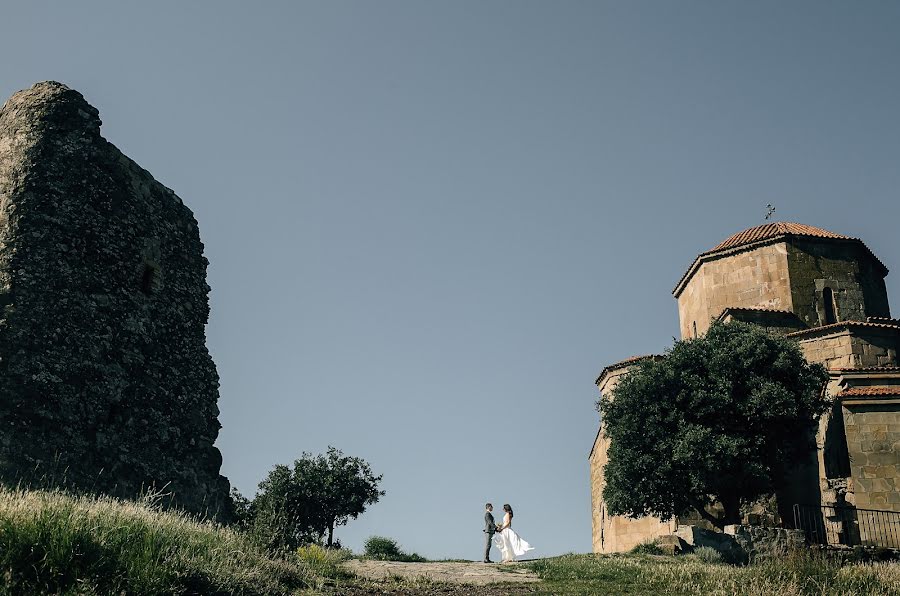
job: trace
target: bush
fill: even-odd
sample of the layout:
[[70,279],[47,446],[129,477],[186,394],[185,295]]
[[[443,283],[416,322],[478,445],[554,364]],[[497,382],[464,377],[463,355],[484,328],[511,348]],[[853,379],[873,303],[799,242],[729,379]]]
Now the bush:
[[665,553],[661,547],[657,544],[655,540],[651,539],[638,544],[629,551],[632,554],[664,555]]
[[315,544],[297,547],[296,555],[301,564],[317,575],[333,579],[348,578],[352,575],[342,568],[340,564],[353,556],[349,550],[339,549],[327,549]]
[[711,564],[715,564],[724,562],[722,554],[714,548],[706,546],[701,546],[694,549],[692,554],[696,556],[700,560],[705,563]]
[[424,562],[428,560],[416,553],[408,554],[402,551],[395,540],[389,538],[378,536],[372,536],[365,542],[364,549],[364,553],[366,557],[377,560],[409,562]]

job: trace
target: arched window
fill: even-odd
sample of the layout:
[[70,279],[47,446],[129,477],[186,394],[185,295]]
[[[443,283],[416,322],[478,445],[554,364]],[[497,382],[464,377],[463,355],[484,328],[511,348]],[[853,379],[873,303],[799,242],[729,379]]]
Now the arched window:
[[697,339],[697,327],[696,322],[695,320],[692,324],[692,326],[693,338]]
[[823,299],[825,315],[825,325],[838,322],[837,317],[833,291],[832,289],[827,287],[823,289]]

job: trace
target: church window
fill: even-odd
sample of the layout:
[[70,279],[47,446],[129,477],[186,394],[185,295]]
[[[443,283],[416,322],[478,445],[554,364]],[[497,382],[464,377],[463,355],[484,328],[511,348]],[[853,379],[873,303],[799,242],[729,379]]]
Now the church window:
[[697,339],[697,327],[696,322],[695,320],[692,324],[692,326],[693,338]]
[[825,317],[825,325],[838,322],[837,317],[833,290],[830,288],[824,288],[823,293],[823,298]]

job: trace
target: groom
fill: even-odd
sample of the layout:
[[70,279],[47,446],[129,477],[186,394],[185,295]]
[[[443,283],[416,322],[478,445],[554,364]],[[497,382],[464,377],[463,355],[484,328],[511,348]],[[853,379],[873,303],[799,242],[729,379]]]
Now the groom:
[[485,527],[483,531],[485,534],[485,546],[483,562],[486,563],[493,563],[490,559],[490,550],[493,536],[496,531],[496,526],[492,512],[493,508],[491,503],[486,503],[485,508],[486,509],[484,518],[485,522]]

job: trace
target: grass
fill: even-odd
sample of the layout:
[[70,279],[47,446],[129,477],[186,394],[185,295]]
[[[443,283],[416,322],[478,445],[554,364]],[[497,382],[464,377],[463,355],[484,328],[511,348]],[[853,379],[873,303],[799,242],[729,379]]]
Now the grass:
[[55,491],[30,491],[0,488],[0,596],[19,594],[101,595],[114,594],[237,594],[241,595],[286,594],[320,586],[323,580],[316,570],[301,562],[274,559],[266,556],[240,535],[214,524],[199,522],[183,514],[155,510],[152,505],[127,502],[101,497],[75,497]]
[[871,563],[843,565],[839,562],[814,553],[800,552],[788,556],[743,567],[708,563],[695,556],[607,555],[572,555],[537,561],[527,564],[545,581],[538,586],[541,594],[568,595],[621,594],[626,595],[725,595],[768,596],[775,593],[784,596],[811,596],[900,595],[900,563]]
[[341,565],[353,557],[352,551],[344,549],[329,549],[314,544],[306,546],[301,546],[296,551],[297,559],[307,568],[319,576],[324,578],[346,580],[352,579],[353,575],[344,569]]

